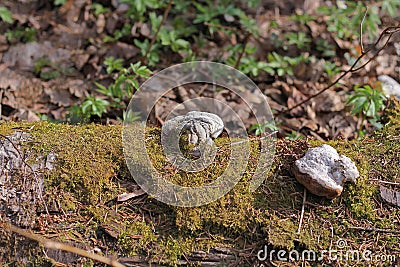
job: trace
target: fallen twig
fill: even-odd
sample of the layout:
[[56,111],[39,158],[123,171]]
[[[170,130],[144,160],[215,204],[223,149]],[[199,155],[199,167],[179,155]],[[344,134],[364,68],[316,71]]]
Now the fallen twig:
[[386,229],[377,228],[365,227],[360,227],[350,226],[349,229],[359,230],[371,232],[376,232],[387,233],[400,234],[400,231],[396,230]]
[[20,228],[10,224],[11,223],[2,223],[1,226],[25,237],[38,242],[47,248],[51,249],[60,250],[73,253],[111,266],[116,267],[124,267],[126,266],[113,259],[108,258],[97,254],[91,253],[81,249],[65,244],[55,241],[50,240],[38,235],[31,233],[26,230]]
[[158,26],[156,31],[152,37],[151,41],[149,45],[146,50],[143,61],[144,61],[146,65],[147,60],[147,57],[151,50],[157,38],[159,32],[161,28],[165,22],[168,15],[171,9],[173,2],[173,0],[169,0],[167,7],[164,12],[162,20]]
[[[281,111],[277,116],[282,116],[280,115],[286,114],[313,99],[329,89],[335,85],[348,74],[356,72],[363,68],[376,58],[381,51],[386,47],[393,35],[400,32],[400,23],[398,26],[394,26],[388,27],[384,29],[375,43],[365,51],[361,51],[361,54],[356,60],[350,68],[342,73],[336,80],[332,82],[327,86],[318,92],[310,96],[304,100],[290,108],[287,108]],[[379,44],[386,35],[387,39],[383,46],[379,48],[375,54],[371,57],[365,63],[358,67],[356,67],[363,58],[374,49],[378,47]]]
[[243,45],[241,51],[235,64],[234,67],[236,70],[239,67],[241,60],[244,54],[245,54],[246,48],[251,36],[251,33],[247,33],[244,39]]

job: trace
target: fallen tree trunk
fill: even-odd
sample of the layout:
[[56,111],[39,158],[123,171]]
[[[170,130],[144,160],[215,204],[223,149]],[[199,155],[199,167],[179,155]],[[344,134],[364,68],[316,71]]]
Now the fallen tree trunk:
[[[343,194],[338,198],[331,200],[309,194],[303,199],[303,188],[294,178],[291,172],[292,163],[304,154],[309,147],[316,146],[321,142],[299,140],[295,141],[277,140],[274,163],[261,187],[254,192],[249,192],[248,184],[257,161],[258,138],[251,139],[252,151],[246,171],[234,189],[218,200],[205,206],[189,208],[168,206],[145,194],[135,182],[126,167],[121,144],[121,127],[93,125],[72,126],[63,124],[37,123],[0,123],[1,145],[0,214],[2,223],[0,243],[0,257],[4,264],[40,266],[52,263],[98,265],[98,261],[75,254],[47,248],[30,239],[11,232],[5,225],[9,223],[47,239],[60,241],[87,251],[115,259],[126,266],[190,265],[213,266],[248,266],[262,263],[271,264],[282,256],[288,260],[289,251],[294,261],[289,264],[300,265],[301,261],[365,265],[365,259],[334,258],[320,252],[331,250],[363,254],[367,249],[374,256],[385,255],[385,261],[376,260],[375,265],[394,264],[398,259],[388,257],[399,253],[400,221],[399,207],[386,202],[380,196],[379,188],[383,183],[395,190],[400,182],[399,172],[400,144],[400,108],[397,102],[386,114],[386,126],[372,137],[359,141],[333,141],[327,142],[355,162],[361,175],[356,185],[346,185]],[[159,129],[149,129],[147,147],[154,164],[163,171],[166,177],[195,177],[170,169],[161,154]],[[223,150],[215,159],[220,162],[200,176],[209,178],[220,172],[229,149]],[[318,257],[303,259],[303,253],[315,252]],[[219,137],[218,145],[223,148],[227,140]],[[376,231],[367,231],[362,229],[379,229]],[[287,253],[278,255],[279,249]]]

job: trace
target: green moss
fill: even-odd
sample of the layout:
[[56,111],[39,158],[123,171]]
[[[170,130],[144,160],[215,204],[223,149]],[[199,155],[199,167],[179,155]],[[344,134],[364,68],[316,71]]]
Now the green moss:
[[45,154],[52,152],[57,155],[57,167],[46,178],[47,189],[70,193],[70,196],[62,199],[62,206],[67,209],[76,207],[75,201],[79,201],[87,204],[94,204],[103,203],[115,197],[119,190],[117,186],[113,181],[117,176],[121,167],[124,163],[121,145],[121,127],[112,126],[108,127],[96,125],[89,125],[77,127],[60,124],[39,123],[30,132],[34,138],[35,142],[31,148],[38,153]]
[[268,239],[268,243],[274,246],[274,247],[283,248],[287,250],[290,250],[294,248],[294,241],[296,238],[297,222],[293,222],[290,218],[282,218],[275,215],[271,215],[265,223],[265,227],[267,228]]
[[[214,161],[215,162],[202,171],[189,173],[184,171],[177,171],[171,172],[174,168],[171,162],[168,161],[163,152],[161,141],[161,131],[158,129],[149,129],[146,139],[150,141],[146,143],[147,152],[155,169],[160,173],[163,174],[164,179],[181,186],[195,187],[204,185],[216,180],[216,178],[222,175],[229,163],[230,144],[227,140],[221,139],[215,141],[215,144],[218,148],[218,152]],[[190,158],[189,152],[195,146],[187,144],[187,136],[183,136],[181,139],[181,150],[184,156]]]
[[125,230],[120,233],[118,237],[118,244],[122,250],[127,256],[138,255],[142,255],[147,252],[147,250],[153,241],[157,241],[157,237],[154,232],[150,225],[149,225],[144,222],[133,222],[131,223],[127,223]]

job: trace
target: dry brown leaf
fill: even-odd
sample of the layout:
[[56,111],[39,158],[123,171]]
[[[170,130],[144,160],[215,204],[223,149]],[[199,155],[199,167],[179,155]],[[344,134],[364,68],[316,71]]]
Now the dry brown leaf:
[[150,37],[151,33],[151,31],[149,25],[147,23],[143,23],[140,29],[140,34],[146,37]]
[[103,32],[104,32],[104,27],[105,29],[106,22],[104,14],[100,14],[99,13],[98,18],[96,21],[96,25],[97,29],[96,32],[99,34]]
[[30,122],[40,121],[40,119],[35,113],[30,110],[20,109],[13,117],[14,119],[27,121]]
[[76,79],[77,80],[72,80],[68,81],[68,84],[69,92],[75,96],[79,98],[81,98],[88,95],[88,91],[87,93],[88,87],[84,81]]
[[54,88],[45,88],[44,90],[45,92],[50,98],[51,103],[55,104],[61,107],[67,107],[72,105],[73,101],[71,98],[71,96],[68,90],[60,89],[56,87],[52,87]]
[[301,120],[298,118],[289,118],[291,119],[286,119],[284,124],[288,126],[289,128],[294,129],[300,129],[302,126]]
[[309,120],[304,120],[303,125],[302,123],[303,127],[306,127],[312,130],[313,131],[317,131],[318,129],[318,125],[315,121]]
[[23,76],[7,68],[0,72],[0,89],[4,89],[4,93],[2,101],[2,105],[7,105],[15,109],[23,108],[27,109],[31,109],[37,102],[42,102],[43,94],[43,85],[41,80],[35,78],[31,78]]
[[74,50],[72,54],[71,60],[75,65],[77,69],[77,70],[81,70],[83,67],[87,62],[89,60],[90,54],[85,52],[84,50]]
[[316,111],[323,112],[330,112],[339,111],[343,110],[344,106],[345,106],[344,101],[341,100],[340,95],[338,95],[338,93],[331,91],[326,91],[315,99],[316,107]]
[[21,69],[33,71],[36,62],[40,59],[46,57],[50,62],[59,66],[68,62],[70,62],[71,54],[69,50],[61,48],[55,48],[51,42],[46,41],[42,43],[33,42],[25,44],[18,44],[10,47],[10,48],[4,55],[3,59],[4,63],[8,63],[12,66],[18,67]]
[[62,107],[60,108],[59,108],[55,110],[50,111],[50,112],[53,116],[55,120],[63,120],[65,117],[66,109]]

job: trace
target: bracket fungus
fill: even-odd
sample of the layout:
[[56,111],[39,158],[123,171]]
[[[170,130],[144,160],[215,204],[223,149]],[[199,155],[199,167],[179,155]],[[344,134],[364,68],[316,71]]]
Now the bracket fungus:
[[343,155],[339,155],[337,151],[331,146],[325,144],[318,147],[308,150],[304,156],[296,161],[293,168],[296,179],[308,189],[312,193],[319,196],[324,196],[330,199],[338,197],[342,192],[344,183],[347,181],[355,183],[356,179],[360,176],[356,166],[351,160],[351,159]]
[[190,151],[193,156],[200,156],[200,145],[205,144],[212,144],[212,138],[218,137],[222,132],[224,128],[224,124],[221,118],[217,115],[212,113],[196,111],[189,111],[186,115],[178,116],[166,121],[162,127],[162,131],[168,133],[173,133],[177,131],[180,133],[184,131],[188,131],[188,140],[189,144],[196,146]]

